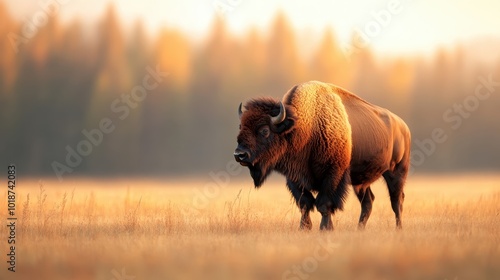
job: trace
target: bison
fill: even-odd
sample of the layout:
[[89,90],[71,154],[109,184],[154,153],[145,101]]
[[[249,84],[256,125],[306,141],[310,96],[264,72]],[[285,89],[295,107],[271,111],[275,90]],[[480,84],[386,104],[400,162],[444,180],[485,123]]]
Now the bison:
[[403,187],[409,170],[411,137],[409,129],[403,120],[388,110],[369,103],[352,93],[335,85],[315,81],[311,81],[293,86],[280,101],[270,98],[260,98],[251,100],[244,105],[245,111],[239,105],[240,129],[237,139],[238,146],[234,152],[234,159],[243,166],[248,167],[256,188],[260,187],[273,170],[286,176],[286,184],[302,214],[300,224],[300,229],[312,229],[312,224],[309,214],[315,207],[322,215],[320,230],[333,230],[331,215],[338,210],[343,210],[349,183],[353,188],[361,205],[361,212],[358,227],[363,230],[371,213],[374,196],[370,188],[371,184],[383,175],[389,191],[392,208],[395,214],[397,229],[402,227],[401,219],[404,197]]

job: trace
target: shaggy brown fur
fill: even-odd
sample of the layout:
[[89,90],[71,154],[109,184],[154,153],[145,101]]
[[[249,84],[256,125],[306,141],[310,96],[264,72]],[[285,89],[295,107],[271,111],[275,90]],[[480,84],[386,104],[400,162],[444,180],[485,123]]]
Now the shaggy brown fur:
[[[396,215],[396,227],[401,227],[402,202],[404,198],[403,187],[409,165],[410,137],[409,129],[401,119],[387,110],[371,104],[345,90],[330,84],[313,81],[294,86],[283,98],[286,117],[283,122],[273,123],[271,118],[280,114],[280,102],[270,98],[253,99],[245,105],[246,111],[241,114],[241,125],[238,137],[238,146],[235,152],[235,159],[243,165],[248,166],[256,187],[260,187],[269,174],[274,170],[286,176],[288,187],[302,212],[300,228],[311,229],[309,213],[315,207],[322,214],[321,229],[333,229],[331,214],[342,208],[347,192],[347,184],[351,183],[363,207],[359,222],[360,228],[364,227],[370,215],[374,197],[369,185],[381,176],[387,181],[393,209]],[[313,193],[317,194],[315,199]]]

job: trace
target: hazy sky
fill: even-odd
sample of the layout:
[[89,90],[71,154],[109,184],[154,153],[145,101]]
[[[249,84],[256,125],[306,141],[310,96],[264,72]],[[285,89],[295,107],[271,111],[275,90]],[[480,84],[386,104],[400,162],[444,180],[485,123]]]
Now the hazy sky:
[[[114,1],[92,0],[58,0],[63,3],[59,10],[59,16],[65,21],[78,17],[82,20],[92,23],[101,18],[109,2],[114,2],[124,26],[128,26],[140,18],[153,33],[162,26],[179,27],[196,39],[205,36],[216,13],[215,4],[230,5],[231,11],[224,13],[229,29],[236,34],[245,32],[251,25],[265,31],[273,18],[280,9],[286,13],[294,28],[303,34],[322,34],[326,26],[332,27],[341,42],[347,43],[354,29],[364,30],[369,39],[370,46],[376,50],[384,52],[427,52],[439,45],[444,46],[472,39],[488,36],[500,37],[500,0],[457,0],[453,1],[437,0],[357,0],[331,1],[309,0],[184,0],[180,1],[166,0]],[[10,10],[21,20],[27,20],[43,8],[44,4],[57,0],[19,0],[6,2]],[[375,18],[377,13],[386,15],[390,14],[390,19],[383,17],[384,22],[376,23]],[[395,5],[396,9],[389,9],[389,5]],[[366,33],[367,28],[372,31],[371,35]]]

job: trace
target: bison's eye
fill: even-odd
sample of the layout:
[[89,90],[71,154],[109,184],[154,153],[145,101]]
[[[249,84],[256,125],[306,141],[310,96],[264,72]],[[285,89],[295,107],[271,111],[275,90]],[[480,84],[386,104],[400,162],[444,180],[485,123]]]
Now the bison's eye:
[[267,125],[262,127],[258,130],[259,134],[265,138],[269,137],[270,133],[269,125],[268,127]]

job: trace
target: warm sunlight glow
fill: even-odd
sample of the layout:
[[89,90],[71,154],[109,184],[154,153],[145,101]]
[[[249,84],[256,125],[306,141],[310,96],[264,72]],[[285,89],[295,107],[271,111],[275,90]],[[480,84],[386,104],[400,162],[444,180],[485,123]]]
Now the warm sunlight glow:
[[[138,19],[144,22],[148,30],[156,32],[162,27],[173,27],[189,33],[195,39],[203,37],[208,31],[219,6],[225,9],[224,16],[231,31],[241,33],[254,25],[265,31],[279,9],[286,13],[295,29],[304,34],[321,34],[326,27],[331,27],[337,35],[342,43],[348,44],[353,33],[362,31],[368,39],[370,46],[375,50],[386,53],[398,53],[429,52],[440,46],[449,46],[458,42],[465,43],[470,40],[499,36],[500,17],[494,13],[500,9],[500,1],[484,0],[475,1],[461,0],[452,2],[443,0],[429,1],[422,0],[330,1],[288,1],[284,0],[256,1],[243,0],[167,1],[145,0],[141,1],[113,1],[125,25],[130,25]],[[61,1],[62,5],[60,13],[63,20],[70,20],[77,17],[91,23],[102,17],[109,2],[97,0],[81,1]],[[45,1],[8,1],[7,4],[17,17],[25,19],[32,17]]]

